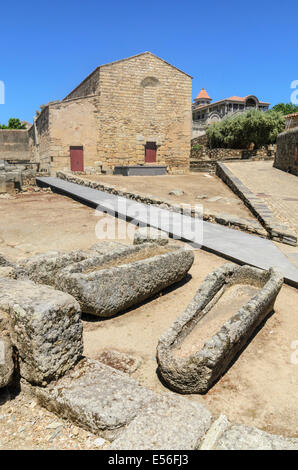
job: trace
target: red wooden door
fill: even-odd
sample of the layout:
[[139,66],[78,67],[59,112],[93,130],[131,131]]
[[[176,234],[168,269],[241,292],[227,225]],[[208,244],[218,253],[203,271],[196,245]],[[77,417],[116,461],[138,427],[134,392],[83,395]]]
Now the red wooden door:
[[73,146],[71,147],[70,148],[70,161],[71,171],[76,171],[83,172],[84,170],[84,162],[83,151],[83,147]]
[[156,162],[157,147],[155,142],[147,142],[145,148],[145,162],[149,163]]

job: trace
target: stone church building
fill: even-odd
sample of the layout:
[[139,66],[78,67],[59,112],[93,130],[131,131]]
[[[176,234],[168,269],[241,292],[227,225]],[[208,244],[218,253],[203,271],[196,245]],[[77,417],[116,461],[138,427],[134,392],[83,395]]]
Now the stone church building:
[[54,171],[60,169],[70,169],[74,171],[83,171],[89,167],[95,168],[101,165],[112,170],[116,165],[155,164],[166,165],[170,174],[188,171],[191,136],[191,83],[192,77],[148,51],[135,56],[100,66],[95,70],[62,100],[50,103],[42,109],[29,132],[30,145],[34,160],[40,163],[40,168]]

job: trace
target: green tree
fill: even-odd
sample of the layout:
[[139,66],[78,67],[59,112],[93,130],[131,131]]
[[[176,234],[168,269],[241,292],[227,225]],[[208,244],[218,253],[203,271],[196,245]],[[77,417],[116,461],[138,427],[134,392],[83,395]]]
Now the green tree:
[[296,105],[292,103],[279,103],[272,107],[272,110],[280,112],[284,115],[291,114],[297,112],[298,112],[298,105]]
[[272,110],[264,112],[254,109],[246,112],[225,118],[220,121],[209,126],[206,131],[210,148],[235,148],[244,149],[249,147],[251,143],[254,143],[256,149],[262,146],[275,143],[278,134],[284,130],[285,122],[282,113]]
[[8,122],[8,125],[2,124],[4,125],[0,125],[0,129],[26,129],[26,124],[22,124],[21,121],[17,118],[10,118]]

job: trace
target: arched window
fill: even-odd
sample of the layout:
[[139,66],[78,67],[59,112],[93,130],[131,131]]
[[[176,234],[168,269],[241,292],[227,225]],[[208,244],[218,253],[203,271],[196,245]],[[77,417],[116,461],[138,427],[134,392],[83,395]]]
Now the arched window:
[[249,97],[246,101],[246,107],[256,107],[256,103],[257,104],[255,99],[251,97]]
[[150,87],[155,87],[159,85],[159,80],[157,78],[153,77],[146,77],[141,81],[141,85],[143,88]]

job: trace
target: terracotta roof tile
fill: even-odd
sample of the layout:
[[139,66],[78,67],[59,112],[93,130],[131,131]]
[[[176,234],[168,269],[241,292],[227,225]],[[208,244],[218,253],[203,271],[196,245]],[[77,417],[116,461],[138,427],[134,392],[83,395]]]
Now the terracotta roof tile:
[[294,112],[296,113],[292,113],[285,116],[285,118],[287,118],[298,117],[298,112]]
[[198,95],[197,94],[196,100],[201,99],[209,99],[211,100],[210,96],[208,94],[204,88],[202,88]]
[[[251,95],[248,95],[244,97],[234,96],[219,100],[213,102],[208,105],[204,104],[205,105],[200,105],[196,106],[199,107],[203,106],[206,107],[215,105],[216,104],[222,103],[226,101],[232,101],[236,102],[245,103],[247,98]],[[260,101],[259,100],[259,104],[264,105],[268,105],[271,103]],[[195,101],[199,98],[200,94],[199,94]]]

